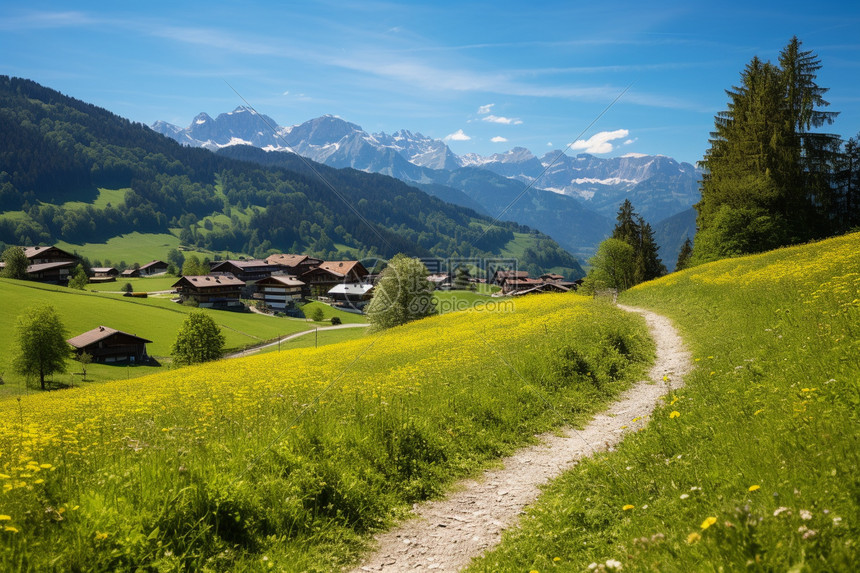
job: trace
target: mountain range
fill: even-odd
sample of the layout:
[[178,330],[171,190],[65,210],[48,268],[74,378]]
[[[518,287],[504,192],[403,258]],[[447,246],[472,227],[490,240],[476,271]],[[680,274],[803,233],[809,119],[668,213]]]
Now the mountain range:
[[[607,159],[588,154],[570,156],[560,151],[552,151],[538,157],[521,147],[488,156],[473,154],[458,156],[442,141],[406,130],[399,130],[392,134],[366,132],[359,126],[332,115],[322,116],[297,125],[283,127],[271,118],[248,107],[241,106],[214,118],[202,112],[185,128],[161,121],[154,122],[152,129],[185,145],[216,151],[239,145],[249,145],[269,151],[289,151],[333,167],[347,167],[396,177],[446,201],[471,208],[495,218],[514,221],[546,232],[567,249],[583,258],[589,256],[597,245],[611,230],[618,207],[625,198],[630,199],[639,214],[656,226],[662,221],[689,209],[699,199],[698,186],[701,172],[690,163],[680,163],[669,157],[633,154]],[[669,237],[669,242],[680,245],[684,238]],[[671,262],[676,252],[663,252],[664,257]]]

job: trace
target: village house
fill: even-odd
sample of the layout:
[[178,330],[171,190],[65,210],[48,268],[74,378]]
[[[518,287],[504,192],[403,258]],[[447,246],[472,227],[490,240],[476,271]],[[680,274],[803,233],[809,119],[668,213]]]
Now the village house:
[[450,290],[453,285],[453,280],[450,273],[439,273],[435,274],[430,274],[426,279],[433,285],[436,290]]
[[105,326],[100,326],[66,341],[74,348],[74,352],[79,356],[85,352],[92,356],[92,362],[99,363],[146,363],[149,359],[145,345],[153,341],[127,333]]
[[295,254],[272,254],[264,260],[269,264],[277,265],[284,274],[299,277],[310,270],[319,266],[323,261],[319,259],[305,255]]
[[255,283],[256,291],[252,297],[254,300],[261,301],[269,308],[278,311],[282,311],[294,307],[295,302],[299,300],[305,296],[305,283],[294,277],[279,275],[274,275],[259,280]]
[[366,268],[358,261],[324,261],[319,266],[302,274],[299,278],[309,285],[311,296],[325,296],[335,285],[346,283],[362,283],[364,278],[369,274]]
[[283,272],[278,265],[269,263],[266,260],[254,259],[252,260],[233,260],[217,261],[211,264],[210,272],[214,274],[221,274],[228,273],[245,282],[251,282],[266,278],[277,272]]
[[528,278],[528,271],[500,270],[496,270],[493,274],[489,282],[490,284],[499,286],[503,288],[507,280],[523,279]]
[[335,286],[327,292],[327,296],[332,299],[335,306],[350,308],[361,310],[371,299],[373,295],[374,285],[367,283],[343,283]]
[[115,282],[120,273],[119,270],[113,267],[93,267],[91,270],[93,274],[89,278],[89,283],[96,283]]
[[[22,248],[28,261],[27,273],[30,280],[53,284],[66,284],[79,261],[78,257],[54,246],[31,246]],[[0,262],[0,270],[4,267],[5,263]]]
[[219,275],[183,276],[171,286],[177,293],[182,303],[193,301],[200,307],[233,310],[239,310],[245,308],[239,299],[245,282],[229,274]]
[[120,273],[121,278],[140,278],[140,273],[139,269],[130,268],[124,270]]
[[139,267],[139,276],[145,277],[163,274],[167,273],[168,264],[160,260],[154,260]]

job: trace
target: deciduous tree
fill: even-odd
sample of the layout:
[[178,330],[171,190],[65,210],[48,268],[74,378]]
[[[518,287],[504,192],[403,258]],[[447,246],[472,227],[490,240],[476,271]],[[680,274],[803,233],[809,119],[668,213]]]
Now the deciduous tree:
[[180,328],[171,350],[174,364],[181,365],[189,365],[218,359],[222,356],[225,342],[225,337],[211,316],[200,310],[190,312]]
[[65,373],[67,369],[66,359],[70,356],[70,345],[66,342],[68,332],[53,307],[48,305],[29,309],[18,317],[16,328],[17,334],[17,352],[13,359],[13,366],[18,373],[28,377],[38,375],[41,389],[45,389],[45,377],[55,373]]
[[28,279],[27,270],[29,262],[26,256],[23,248],[14,246],[6,249],[2,255],[2,259],[5,264],[4,268],[0,272],[0,276],[13,279],[24,280]]
[[433,287],[427,279],[428,271],[422,262],[399,253],[389,261],[388,265],[382,273],[374,291],[374,295],[366,310],[372,329],[377,331],[399,325],[434,314],[435,306],[432,297]]

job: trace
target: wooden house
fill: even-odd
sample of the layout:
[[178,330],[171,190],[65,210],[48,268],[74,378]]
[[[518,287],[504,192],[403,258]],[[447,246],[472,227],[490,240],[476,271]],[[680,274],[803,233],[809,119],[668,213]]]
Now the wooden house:
[[116,281],[120,273],[119,270],[113,267],[93,267],[91,270],[93,274],[89,278],[89,283],[97,283],[112,282]]
[[310,270],[319,266],[323,261],[319,259],[305,255],[293,254],[273,254],[265,259],[268,264],[277,265],[284,274],[299,277]]
[[166,262],[159,260],[154,260],[139,267],[139,276],[144,277],[163,274],[167,273],[168,265]]
[[85,352],[92,356],[92,361],[98,363],[146,363],[149,359],[145,345],[153,341],[104,326],[100,326],[66,341],[74,348],[74,352],[79,355]]
[[[23,247],[24,253],[28,261],[27,272],[29,280],[55,284],[66,284],[79,261],[77,256],[53,246],[32,246],[30,247]],[[0,262],[0,268],[4,267],[5,263]]]
[[141,276],[139,269],[131,268],[123,270],[120,274],[121,278],[137,278]]
[[171,287],[177,291],[181,302],[185,303],[190,300],[195,301],[200,308],[214,308],[236,310],[243,308],[240,298],[245,282],[229,274],[219,275],[183,276]]
[[453,279],[449,273],[439,273],[435,274],[431,274],[426,278],[437,290],[450,290],[453,286]]
[[360,261],[325,261],[317,267],[306,272],[300,276],[301,280],[307,283],[313,296],[323,296],[336,285],[347,283],[363,283],[363,278],[370,274]]
[[544,282],[548,282],[559,283],[564,280],[564,276],[556,273],[543,273],[540,277]]
[[343,283],[335,286],[327,292],[327,296],[334,301],[336,305],[360,309],[364,307],[369,302],[373,295],[374,285],[367,283]]
[[268,307],[274,310],[281,311],[294,307],[296,301],[300,300],[305,294],[305,283],[294,277],[279,275],[274,275],[259,280],[255,283],[256,291],[253,295],[253,299],[261,301]]
[[523,279],[528,278],[528,271],[500,270],[496,270],[493,274],[490,280],[490,284],[496,285],[504,288],[505,282],[510,279]]
[[282,271],[281,267],[276,264],[270,263],[265,260],[255,259],[251,260],[232,260],[218,261],[212,264],[210,269],[213,274],[219,274],[228,273],[245,282],[251,282],[260,280],[270,276],[274,273]]

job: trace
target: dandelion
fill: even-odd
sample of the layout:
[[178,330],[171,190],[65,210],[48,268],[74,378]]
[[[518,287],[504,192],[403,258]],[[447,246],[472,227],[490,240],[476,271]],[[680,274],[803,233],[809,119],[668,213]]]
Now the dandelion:
[[634,508],[636,506],[629,504],[625,505],[622,508],[623,511],[627,511]]
[[717,522],[717,518],[715,517],[707,517],[701,524],[700,526],[702,530],[706,530]]
[[760,409],[756,411],[755,411],[753,415],[756,416],[764,411],[764,409]]
[[561,558],[559,557],[554,557],[553,560],[555,562],[560,562],[561,560]]
[[12,526],[4,526],[4,531],[10,532],[13,533],[18,533],[19,531],[18,529]]
[[96,531],[96,533],[94,539],[98,541],[106,539],[108,537],[108,533],[107,533]]
[[676,411],[672,411],[669,416],[671,420],[672,419],[679,417],[681,415],[680,412]]
[[750,485],[748,489],[749,492],[753,492],[758,490],[760,489],[760,485]]
[[691,532],[687,537],[686,541],[688,544],[692,544],[699,541],[701,539],[701,535],[700,534],[696,532]]

